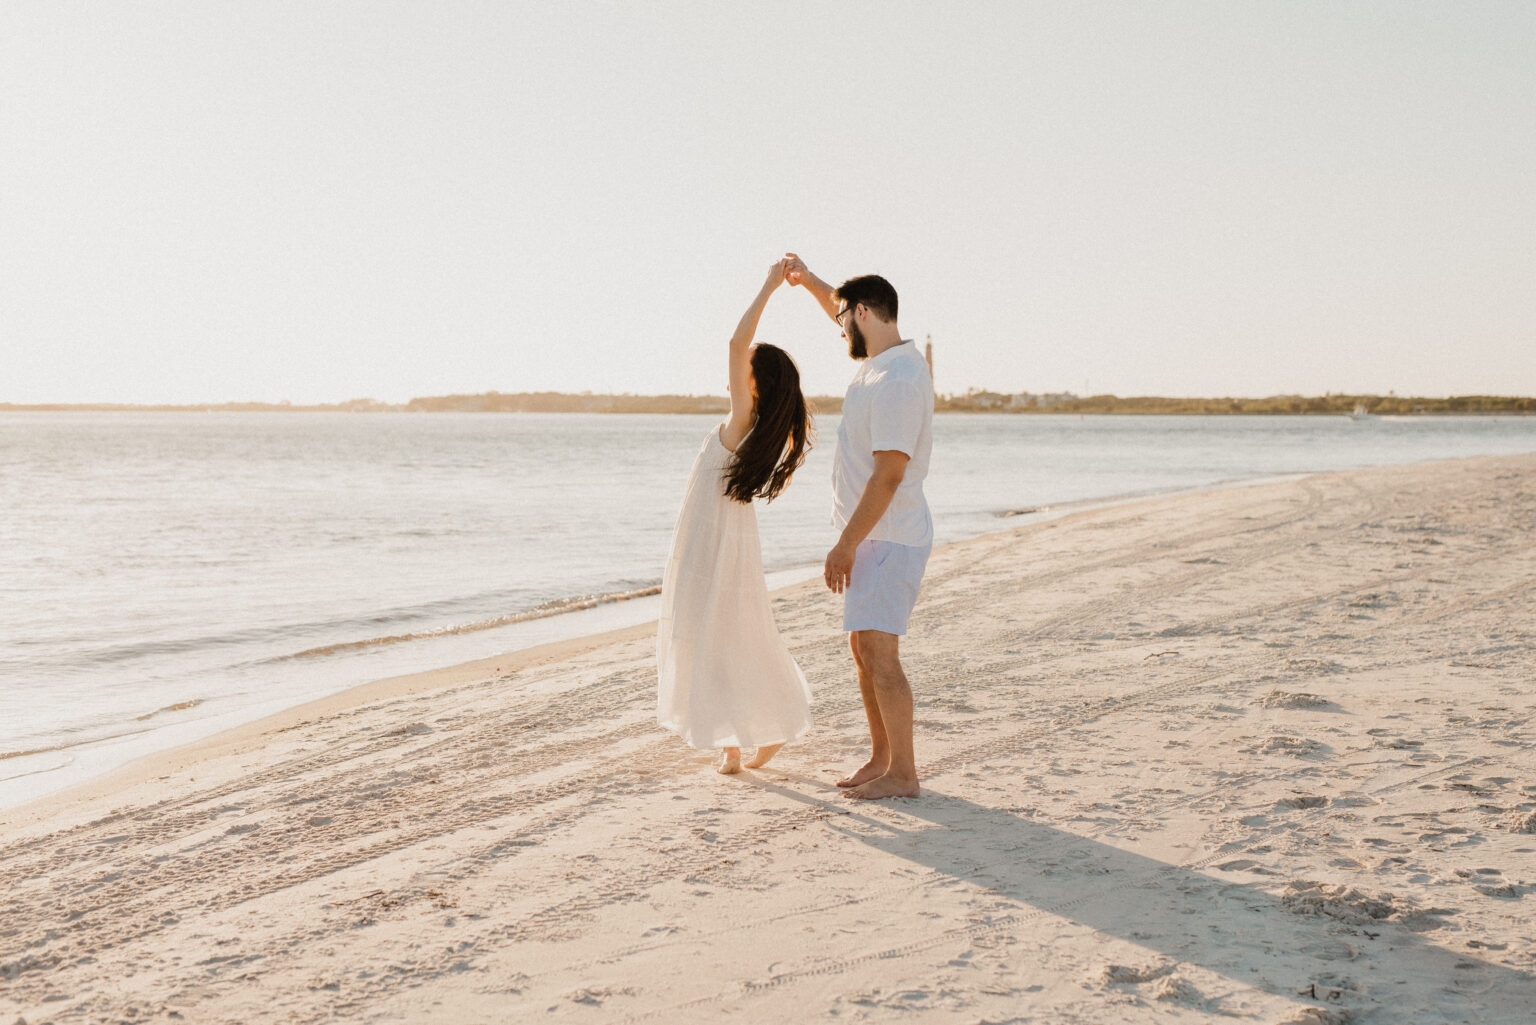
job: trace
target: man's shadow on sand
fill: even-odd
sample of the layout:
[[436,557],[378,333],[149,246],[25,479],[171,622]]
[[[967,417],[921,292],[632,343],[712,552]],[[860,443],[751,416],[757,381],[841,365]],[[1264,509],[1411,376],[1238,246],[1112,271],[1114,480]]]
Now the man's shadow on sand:
[[[921,799],[884,802],[878,819],[824,781],[780,770],[766,770],[828,794],[823,798],[752,775],[754,784],[791,801],[837,813],[859,829],[828,822],[829,827],[870,847],[989,891],[1016,905],[1002,925],[1027,929],[1029,920],[1059,916],[1145,948],[1150,954],[1216,972],[1242,987],[1252,986],[1303,1005],[1367,1012],[1400,1005],[1408,986],[1433,984],[1432,1006],[1414,1009],[1459,1020],[1529,1023],[1536,998],[1536,975],[1440,947],[1401,921],[1370,916],[1385,913],[1381,905],[1337,908],[1353,922],[1318,913],[1307,914],[1258,887],[1131,852],[1005,811],[926,788]],[[1434,929],[1441,920],[1421,913],[1414,925]],[[1235,849],[1211,860],[1219,863],[1239,856]],[[1220,1014],[1218,993],[1206,1010]],[[898,816],[911,822],[909,829],[888,820]]]

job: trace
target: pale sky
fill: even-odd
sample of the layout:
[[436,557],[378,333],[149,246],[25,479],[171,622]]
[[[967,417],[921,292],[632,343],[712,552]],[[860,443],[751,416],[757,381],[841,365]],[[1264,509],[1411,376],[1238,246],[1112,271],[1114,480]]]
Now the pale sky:
[[[0,18],[0,402],[338,401],[492,390],[725,393],[725,342],[772,260],[792,248],[828,281],[878,271],[899,290],[903,334],[936,344],[936,388],[1205,395],[1352,392],[1536,394],[1536,4],[1445,2],[846,3],[140,2],[5,0]],[[758,333],[797,355],[809,392],[840,394],[854,369],[833,326],[801,289],[780,290]]]

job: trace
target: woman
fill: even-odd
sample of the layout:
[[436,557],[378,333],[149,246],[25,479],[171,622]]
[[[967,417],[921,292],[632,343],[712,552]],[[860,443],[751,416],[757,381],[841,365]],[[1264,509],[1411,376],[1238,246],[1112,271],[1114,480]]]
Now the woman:
[[809,443],[810,419],[794,362],[777,346],[750,344],[769,296],[784,282],[787,260],[773,265],[758,295],[741,319],[729,344],[730,415],[709,434],[692,468],[664,575],[658,641],[658,720],[696,749],[721,748],[720,773],[740,772],[742,746],[757,749],[746,767],[762,767],[787,742],[810,728],[808,683],[779,636],[772,614],[763,573],[753,498],[774,499],[804,460]]

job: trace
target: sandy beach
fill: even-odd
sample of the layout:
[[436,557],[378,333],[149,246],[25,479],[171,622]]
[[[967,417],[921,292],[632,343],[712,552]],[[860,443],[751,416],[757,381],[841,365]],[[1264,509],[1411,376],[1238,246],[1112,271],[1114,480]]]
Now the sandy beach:
[[776,619],[816,691],[814,732],[763,770],[726,778],[654,722],[654,627],[636,628],[365,687],[148,760],[54,798],[0,815],[0,1022],[686,1022],[719,1020],[989,1022],[1530,1022],[1536,990],[1536,454],[1341,473],[1122,504],[936,549],[903,653],[916,695],[923,798],[874,804],[843,801],[832,781],[863,761],[863,718],[834,598],[813,581],[775,594]]

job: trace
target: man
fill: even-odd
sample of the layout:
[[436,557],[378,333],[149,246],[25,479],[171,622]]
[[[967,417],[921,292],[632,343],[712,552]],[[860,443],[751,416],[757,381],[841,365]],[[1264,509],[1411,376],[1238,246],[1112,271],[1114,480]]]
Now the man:
[[932,522],[922,489],[931,451],[933,389],[926,362],[911,340],[902,339],[897,324],[897,293],[886,280],[873,274],[850,279],[834,290],[812,273],[795,254],[786,254],[786,280],[806,288],[840,327],[851,357],[862,362],[846,393],[834,462],[834,524],[842,533],[825,560],[824,575],[828,588],[844,595],[843,629],[848,633],[871,737],[871,756],[865,765],[838,783],[851,798],[917,797],[920,793],[913,746],[913,698],[899,659],[899,638],[905,635],[932,543]]

